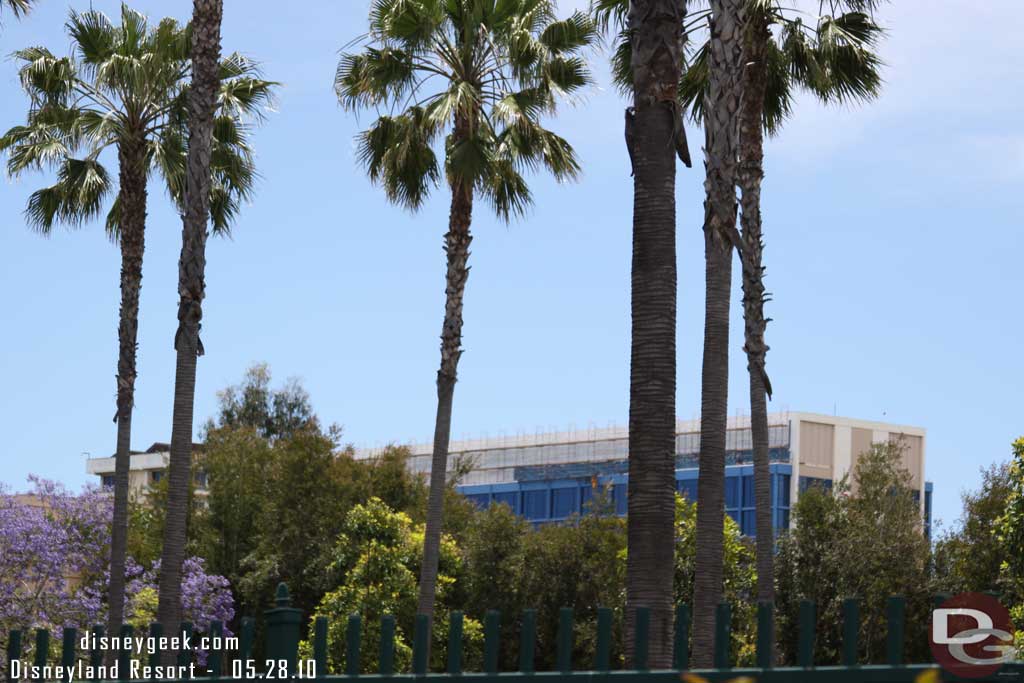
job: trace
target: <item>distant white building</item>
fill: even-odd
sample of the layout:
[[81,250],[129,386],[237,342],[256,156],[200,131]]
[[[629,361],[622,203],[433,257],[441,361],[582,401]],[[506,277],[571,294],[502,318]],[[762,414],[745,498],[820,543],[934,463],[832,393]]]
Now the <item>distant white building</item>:
[[[495,501],[507,504],[517,513],[537,523],[561,520],[582,511],[597,486],[608,488],[619,513],[626,512],[626,484],[628,468],[628,429],[619,427],[544,433],[451,442],[449,449],[449,472],[462,460],[472,464],[472,470],[461,479],[459,490],[483,508]],[[802,412],[789,412],[769,415],[769,430],[773,519],[776,529],[789,527],[791,505],[809,485],[829,487],[853,469],[859,456],[874,444],[897,439],[904,443],[903,466],[910,474],[927,528],[930,532],[932,484],[925,481],[926,431],[919,427]],[[730,420],[727,434],[726,509],[747,535],[755,534],[752,447],[749,417]],[[676,490],[696,499],[700,421],[676,421]],[[426,474],[431,471],[431,443],[411,444],[410,470]],[[381,449],[358,449],[356,458],[374,458]]]
[[[155,442],[144,452],[134,451],[130,453],[129,488],[130,492],[136,495],[144,493],[148,487],[159,482],[166,474],[170,456],[170,447],[169,443]],[[115,458],[111,457],[89,458],[86,462],[86,473],[98,476],[101,484],[104,488],[114,488]],[[206,495],[207,481],[205,472],[200,469],[193,468],[193,478],[196,484],[195,490],[198,495]],[[193,454],[203,449],[202,444],[193,444]]]

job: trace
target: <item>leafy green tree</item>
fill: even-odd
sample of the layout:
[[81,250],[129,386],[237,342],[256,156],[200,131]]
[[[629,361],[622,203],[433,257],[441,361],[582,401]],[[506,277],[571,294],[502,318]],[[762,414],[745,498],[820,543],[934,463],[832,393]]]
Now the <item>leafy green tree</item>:
[[594,30],[584,14],[578,12],[565,21],[555,21],[552,1],[541,0],[379,0],[371,6],[366,46],[363,52],[342,54],[334,84],[340,101],[347,109],[388,108],[397,113],[380,116],[359,138],[359,156],[371,179],[382,184],[388,200],[415,211],[442,177],[434,147],[444,135],[444,176],[452,198],[444,249],[447,257],[445,314],[441,335],[441,362],[437,377],[437,405],[424,554],[418,611],[432,617],[445,488],[453,395],[461,349],[463,299],[467,277],[473,203],[478,196],[487,200],[499,217],[506,220],[523,213],[532,201],[523,172],[546,168],[559,180],[575,179],[581,168],[567,141],[543,127],[544,119],[554,113],[558,97],[575,93],[591,82],[585,63],[577,54],[594,40]]
[[[422,526],[414,524],[408,515],[393,510],[378,498],[371,498],[364,504],[356,505],[348,512],[341,532],[332,546],[327,567],[328,578],[334,587],[325,594],[317,606],[314,616],[328,616],[328,666],[336,672],[343,671],[346,622],[350,614],[361,615],[363,627],[360,655],[361,672],[375,672],[378,668],[378,650],[381,616],[388,615],[395,617],[395,662],[397,671],[409,670],[412,654],[411,643],[416,612],[418,566],[422,558]],[[453,575],[461,572],[462,558],[451,538],[444,537],[441,546],[438,590],[439,604],[447,608],[456,580]],[[483,633],[479,622],[467,616],[463,623],[465,661],[468,668],[479,667]],[[438,616],[433,635],[433,670],[442,669],[446,653],[447,611]]]
[[258,363],[248,368],[242,381],[218,392],[219,408],[216,417],[208,421],[205,428],[209,430],[220,427],[247,427],[255,430],[258,436],[270,440],[289,435],[299,430],[317,425],[316,419],[308,393],[296,379],[290,379],[280,388],[271,388],[271,373],[267,363]]
[[1012,489],[1009,464],[1001,464],[982,470],[982,483],[978,491],[965,491],[961,496],[963,511],[958,528],[939,537],[935,543],[934,556],[937,590],[950,593],[994,591],[999,584],[1001,568],[1005,557],[997,532],[1000,518],[1004,515]]
[[914,498],[910,475],[901,466],[901,443],[874,444],[871,450],[861,455],[853,472],[854,487],[846,477],[830,491],[813,486],[804,492],[795,506],[795,528],[781,538],[777,565],[778,583],[779,646],[786,661],[795,661],[799,602],[803,599],[815,600],[818,613],[815,662],[838,663],[841,650],[842,602],[850,596],[859,599],[861,616],[860,661],[878,663],[884,659],[886,632],[886,602],[893,594],[907,597],[907,655],[909,661],[927,661],[927,631],[932,603],[929,587],[930,544],[923,532],[919,503]]
[[[166,18],[151,28],[145,16],[122,4],[120,27],[99,11],[71,12],[66,27],[72,41],[72,56],[58,57],[42,46],[16,51],[21,85],[31,101],[26,124],[13,127],[0,138],[0,149],[8,151],[8,169],[15,177],[29,170],[55,169],[57,183],[32,193],[25,213],[31,227],[48,236],[58,222],[76,226],[101,215],[106,199],[117,191],[106,217],[107,234],[121,246],[121,292],[117,392],[114,509],[108,630],[115,633],[123,617],[125,556],[128,510],[128,477],[132,411],[135,382],[138,315],[144,246],[148,175],[155,170],[160,174],[173,201],[182,206],[185,183],[187,77],[191,69],[188,51],[190,28]],[[218,80],[221,98],[217,119],[218,134],[211,168],[206,171],[215,230],[226,232],[242,201],[250,193],[254,175],[253,160],[239,115],[257,106],[268,93],[269,84],[259,79],[253,63],[234,54],[221,65]],[[117,151],[119,175],[116,185],[99,158],[109,148]]]
[[1005,559],[1002,568],[1004,579],[1016,593],[1018,599],[1024,600],[1024,436],[1012,443],[1013,457],[1008,469],[1009,491],[1005,501],[1005,511],[996,522],[997,538],[1002,547]]

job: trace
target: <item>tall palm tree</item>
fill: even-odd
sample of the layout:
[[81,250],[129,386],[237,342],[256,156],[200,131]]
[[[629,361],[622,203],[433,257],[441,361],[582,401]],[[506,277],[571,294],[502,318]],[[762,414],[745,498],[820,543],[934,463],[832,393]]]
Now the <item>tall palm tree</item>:
[[[177,634],[180,627],[182,604],[181,572],[185,552],[186,526],[191,468],[194,402],[197,360],[203,349],[199,336],[202,318],[202,302],[205,295],[205,251],[212,206],[210,195],[214,148],[213,139],[215,129],[219,126],[218,103],[221,88],[222,68],[220,61],[223,0],[194,0],[191,42],[192,79],[188,99],[188,149],[185,170],[182,245],[179,261],[179,291],[178,326],[174,341],[176,364],[168,481],[168,498],[159,581],[158,620],[170,634]],[[173,660],[173,653],[166,653],[167,662]]]
[[729,316],[733,248],[737,245],[735,188],[737,159],[736,117],[740,99],[740,60],[744,0],[710,0],[711,28],[708,52],[709,83],[704,103],[705,151],[705,322],[702,370],[697,530],[697,552],[695,560],[693,665],[697,668],[713,664],[715,607],[721,598],[723,583],[723,529],[729,345]]
[[[881,83],[879,59],[872,49],[882,31],[868,13],[878,5],[878,0],[838,0],[819,3],[819,15],[812,26],[804,23],[801,17],[792,17],[778,0],[748,0],[743,33],[741,95],[738,116],[738,165],[736,179],[741,192],[742,263],[745,345],[748,364],[755,488],[758,585],[758,601],[774,602],[774,550],[770,492],[769,440],[766,399],[771,397],[771,385],[765,367],[766,352],[764,304],[767,300],[764,284],[762,217],[760,207],[764,133],[776,135],[791,111],[793,89],[807,90],[825,103],[867,100],[876,97]],[[710,77],[708,43],[697,52],[683,78],[681,98],[696,120],[705,116]]]
[[[57,182],[31,194],[26,212],[29,224],[44,235],[50,235],[57,222],[76,227],[101,214],[108,197],[116,195],[106,216],[106,234],[120,246],[121,257],[117,407],[114,419],[117,424],[108,629],[115,633],[123,618],[130,438],[135,383],[138,318],[150,170],[158,171],[173,202],[182,204],[186,147],[184,109],[188,93],[187,78],[190,68],[187,50],[189,28],[167,18],[151,28],[145,16],[123,5],[119,27],[98,11],[71,13],[66,27],[72,39],[73,55],[59,58],[43,47],[26,48],[14,54],[21,64],[19,75],[30,102],[27,124],[13,127],[0,140],[0,148],[9,152],[8,169],[14,175],[45,167],[56,169]],[[254,178],[253,160],[238,113],[252,108],[268,85],[257,77],[253,63],[234,55],[223,63],[223,103],[210,196],[216,232],[226,233],[242,201],[249,195]],[[116,185],[100,160],[107,148],[117,151],[119,173]]]
[[[676,325],[677,299],[675,194],[676,156],[690,166],[677,95],[684,53],[686,4],[683,0],[635,0],[631,3],[603,0],[591,4],[599,26],[617,25],[620,29],[620,68],[622,88],[632,95],[632,106],[626,109],[626,142],[634,177],[633,246],[631,277],[631,357],[630,372],[627,591],[627,633],[632,634],[637,607],[648,607],[651,613],[649,663],[653,668],[668,668],[672,665],[673,591],[674,564],[671,541],[674,526],[676,390]],[[632,638],[627,635],[627,653],[632,658]]]
[[523,213],[532,201],[524,173],[544,167],[559,180],[574,179],[581,169],[569,142],[543,127],[542,120],[555,112],[557,98],[578,92],[591,81],[580,52],[594,40],[595,31],[585,14],[577,12],[564,21],[556,21],[551,0],[376,0],[372,5],[363,51],[342,54],[334,83],[341,104],[350,109],[386,107],[390,110],[359,136],[359,156],[371,179],[381,184],[389,201],[416,211],[441,178],[434,147],[444,136],[444,171],[451,198],[449,225],[443,241],[447,260],[445,311],[441,334],[441,361],[436,380],[437,403],[427,517],[418,605],[419,612],[432,617],[433,612],[454,389],[461,352],[463,295],[468,274],[471,217],[475,198],[483,197],[504,221]]

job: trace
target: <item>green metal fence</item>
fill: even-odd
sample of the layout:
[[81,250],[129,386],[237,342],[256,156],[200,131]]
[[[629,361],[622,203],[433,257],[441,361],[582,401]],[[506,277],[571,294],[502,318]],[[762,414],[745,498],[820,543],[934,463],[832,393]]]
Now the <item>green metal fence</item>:
[[[891,597],[887,606],[887,646],[885,665],[858,663],[859,610],[856,599],[844,603],[842,666],[815,666],[813,659],[816,620],[814,603],[804,600],[799,610],[799,641],[796,666],[776,667],[772,665],[773,616],[770,604],[758,605],[756,668],[732,668],[729,650],[731,607],[723,603],[717,609],[714,642],[714,669],[688,671],[690,612],[687,605],[677,607],[672,670],[651,670],[648,666],[650,612],[640,607],[636,613],[632,670],[611,670],[612,611],[604,607],[598,610],[595,656],[592,662],[573,661],[573,611],[566,607],[560,611],[556,647],[556,665],[554,671],[535,672],[536,616],[532,609],[525,612],[519,634],[519,671],[499,672],[500,614],[491,610],[484,618],[483,672],[463,672],[462,613],[451,613],[447,647],[447,667],[444,673],[428,671],[428,619],[418,614],[413,633],[411,672],[397,672],[395,665],[395,619],[387,615],[381,619],[378,674],[360,674],[361,619],[357,614],[349,617],[345,633],[345,671],[327,673],[328,620],[319,616],[314,623],[311,660],[299,660],[299,644],[304,626],[301,611],[292,607],[286,585],[279,584],[275,607],[266,612],[265,660],[253,662],[254,619],[243,618],[236,651],[210,650],[205,667],[194,669],[200,677],[247,679],[353,678],[372,679],[372,683],[396,683],[413,678],[447,679],[457,677],[464,683],[521,683],[509,679],[538,676],[548,683],[664,683],[704,679],[709,682],[738,680],[771,683],[906,683],[950,678],[933,663],[915,664],[904,663],[904,599]],[[78,652],[78,631],[67,627],[62,634],[60,660],[61,667],[87,666],[101,668],[106,653],[94,648],[87,652]],[[117,680],[131,680],[147,666],[160,667],[162,652],[153,652],[145,662],[133,661],[129,650],[117,652]],[[51,661],[50,633],[44,629],[35,630],[32,664],[43,671]],[[11,631],[7,642],[8,682],[20,680],[12,663],[23,655],[23,632]],[[975,681],[1024,682],[1024,664],[1007,664],[996,674]],[[178,666],[193,666],[194,652],[184,650],[177,655]],[[212,622],[209,636],[214,639],[223,633],[222,623]],[[163,635],[160,624],[151,624],[147,635],[157,638]],[[132,626],[123,626],[119,637],[133,637]],[[98,639],[103,636],[103,626],[94,626],[90,633]],[[182,624],[182,635],[192,635],[191,624]],[[183,681],[186,677],[174,676],[172,680]]]

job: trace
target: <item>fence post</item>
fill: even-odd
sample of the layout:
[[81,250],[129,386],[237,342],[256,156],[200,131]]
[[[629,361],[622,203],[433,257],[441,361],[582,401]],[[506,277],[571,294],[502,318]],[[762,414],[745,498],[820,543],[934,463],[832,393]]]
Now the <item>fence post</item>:
[[635,626],[634,657],[634,669],[640,671],[644,671],[648,670],[649,637],[650,615],[650,609],[646,607],[637,607],[635,617],[636,621]]
[[500,630],[500,612],[494,610],[490,610],[485,614],[484,633],[484,667],[485,673],[492,674],[498,673],[499,648]]
[[816,607],[814,601],[808,600],[802,600],[799,607],[798,666],[806,668],[813,666],[816,619]]
[[122,646],[118,653],[117,659],[118,673],[118,680],[123,681],[130,680],[129,670],[131,658],[131,646],[123,647],[123,643],[130,643],[134,633],[133,625],[128,624],[122,624],[120,631],[120,637]]
[[8,663],[7,679],[10,683],[14,683],[17,679],[12,675],[11,662],[20,658],[22,649],[22,630],[12,630],[9,634],[7,646],[7,665]]
[[[222,667],[223,659],[222,650],[214,648],[207,652],[207,664],[206,668],[208,675],[220,678],[223,672]],[[209,633],[211,644],[215,644],[221,641],[223,634],[223,622],[218,620],[214,620],[210,622]]]
[[532,609],[527,609],[523,611],[520,633],[519,670],[525,674],[534,673],[536,633],[536,611]]
[[358,676],[360,669],[361,625],[361,617],[357,614],[351,614],[348,618],[346,632],[345,673],[349,676]]
[[45,666],[48,658],[50,637],[49,631],[42,628],[36,629],[34,665],[41,668]]
[[426,675],[428,668],[428,652],[430,635],[430,620],[426,614],[417,614],[415,618],[413,645],[413,673],[418,676]]
[[243,663],[243,670],[245,670],[245,666],[252,657],[252,651],[254,643],[254,631],[255,621],[253,617],[243,617],[241,621],[241,631],[239,645],[239,656]]
[[715,617],[714,652],[714,666],[718,669],[730,669],[731,608],[729,603],[722,602],[717,605]]
[[286,584],[282,582],[277,586],[275,601],[276,607],[265,611],[266,627],[266,653],[269,660],[286,662],[288,676],[293,676],[296,671],[298,645],[300,634],[301,610],[291,607],[291,598]]
[[600,607],[597,612],[597,639],[595,651],[595,658],[594,669],[599,672],[608,672],[610,668],[611,634],[612,632],[612,609],[605,607]]
[[901,666],[903,662],[904,636],[905,608],[905,599],[901,596],[892,596],[888,598],[887,609],[887,620],[888,624],[887,643],[887,661],[890,666]]
[[379,655],[379,673],[383,676],[390,676],[394,674],[395,624],[395,619],[393,615],[388,614],[381,616],[380,650]]
[[[149,636],[153,639],[152,641],[155,645],[159,643],[159,639],[162,637],[163,633],[162,625],[154,622],[150,624],[149,631]],[[148,661],[148,665],[151,667],[156,667],[160,665],[161,657],[162,652],[161,652],[160,648],[155,646],[153,652],[149,654]]]
[[104,660],[103,651],[99,649],[97,645],[100,639],[104,636],[105,630],[104,625],[97,624],[92,627],[91,632],[92,638],[89,659],[90,666],[96,669],[102,665]]
[[451,675],[460,675],[462,671],[463,624],[464,619],[462,611],[452,611],[449,616],[448,653],[447,672]]
[[325,676],[327,671],[327,649],[328,621],[327,617],[321,616],[317,616],[314,622],[314,631],[313,654],[317,678]]
[[757,640],[756,651],[757,667],[767,669],[773,667],[774,651],[774,633],[773,604],[768,601],[762,601],[758,603],[757,622]]
[[853,667],[858,666],[859,634],[859,604],[856,598],[847,598],[843,604],[843,655],[842,662],[844,666]]
[[[933,609],[938,609],[947,600],[951,598],[951,594],[946,592],[938,592],[933,597]],[[929,648],[930,657],[932,662],[937,662],[931,648]]]
[[560,673],[572,673],[573,627],[573,611],[571,607],[562,607],[559,613],[559,623],[557,639],[557,668]]
[[68,683],[70,679],[70,668],[74,666],[75,662],[75,652],[77,633],[76,628],[66,627],[63,629],[62,642],[62,651],[61,664],[64,668],[65,673],[62,679],[64,683]]
[[676,609],[674,653],[673,661],[675,670],[684,670],[688,668],[689,656],[689,641],[690,619],[691,618],[689,605],[685,604],[679,604]]
[[[188,667],[192,662],[192,650],[183,646],[178,650],[177,661],[178,667]],[[182,645],[193,635],[193,624],[190,622],[181,622],[180,627],[180,634]]]

